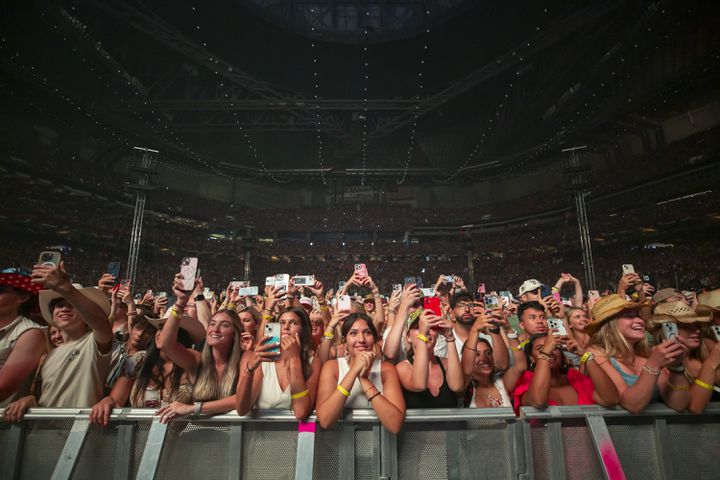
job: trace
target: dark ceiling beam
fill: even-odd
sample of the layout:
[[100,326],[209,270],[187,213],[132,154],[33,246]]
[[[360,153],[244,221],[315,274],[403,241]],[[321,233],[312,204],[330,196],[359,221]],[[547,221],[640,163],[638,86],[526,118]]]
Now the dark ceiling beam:
[[613,0],[604,2],[594,2],[588,7],[570,14],[566,18],[513,48],[497,58],[453,83],[443,90],[423,100],[416,111],[404,113],[388,119],[379,118],[375,129],[370,134],[371,141],[384,137],[412,123],[415,119],[415,114],[419,118],[428,114],[441,106],[512,68],[518,67],[531,56],[568,37],[575,32],[596,22],[602,17],[623,6],[624,2],[620,0]]
[[[307,109],[299,109],[291,107],[293,96],[278,90],[266,82],[260,81],[228,62],[219,58],[214,54],[183,35],[159,16],[150,11],[142,11],[123,1],[108,1],[92,0],[96,6],[170,48],[196,63],[205,67],[211,71],[257,96],[266,100],[282,101],[288,104],[286,111],[299,119],[317,121],[315,114]],[[354,142],[356,138],[343,129],[328,127],[324,132],[346,143]]]
[[106,68],[109,77],[117,84],[130,89],[142,97],[146,97],[148,92],[146,88],[136,77],[132,75],[116,60],[107,51],[98,40],[94,38],[88,33],[87,28],[79,19],[71,14],[55,1],[51,1],[41,5],[46,8],[48,12],[52,14],[60,20],[60,24],[64,31],[78,39],[83,46],[93,53],[96,59]]
[[159,100],[146,103],[136,103],[126,108],[141,111],[157,110],[170,111],[232,111],[273,110],[304,109],[323,110],[352,111],[361,111],[367,106],[368,110],[376,111],[381,110],[412,111],[418,102],[414,99],[368,99],[367,103],[360,99],[298,99],[288,100],[262,99],[229,99],[209,100]]

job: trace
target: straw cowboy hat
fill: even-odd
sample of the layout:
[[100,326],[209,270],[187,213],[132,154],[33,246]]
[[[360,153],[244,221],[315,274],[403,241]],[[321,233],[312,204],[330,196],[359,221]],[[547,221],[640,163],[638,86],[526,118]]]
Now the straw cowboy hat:
[[627,300],[623,295],[617,294],[611,294],[601,298],[596,302],[591,311],[592,319],[590,323],[585,327],[585,332],[589,334],[595,333],[607,321],[624,310],[638,310],[640,318],[647,319],[650,313],[650,305],[646,302],[635,302]]
[[[79,284],[73,284],[73,287],[79,291],[83,295],[101,307],[106,316],[109,316],[111,306],[108,297],[101,291],[99,289],[90,287],[86,288]],[[49,305],[56,299],[63,298],[61,294],[52,290],[41,290],[39,293],[39,300],[38,300],[42,316],[49,325],[53,325],[53,315]]]
[[681,301],[668,302],[657,305],[653,314],[647,319],[647,327],[649,331],[654,331],[658,329],[662,323],[671,322],[675,323],[692,324],[697,322],[706,323],[711,321],[713,315],[707,314],[701,314],[695,311],[685,303]]
[[720,318],[720,289],[715,289],[715,290],[704,292],[698,295],[698,306],[696,311],[701,314],[712,314],[716,318]]

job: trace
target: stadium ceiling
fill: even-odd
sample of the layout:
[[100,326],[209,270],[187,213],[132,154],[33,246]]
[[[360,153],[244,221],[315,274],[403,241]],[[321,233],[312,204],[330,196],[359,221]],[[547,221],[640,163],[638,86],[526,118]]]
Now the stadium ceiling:
[[103,139],[105,161],[111,163],[132,143],[158,148],[164,157],[226,175],[274,181],[296,178],[312,181],[455,182],[495,176],[516,168],[530,169],[552,160],[565,143],[579,141],[591,145],[612,142],[618,131],[652,125],[659,109],[715,91],[718,84],[720,36],[716,27],[720,14],[719,2],[522,0],[518,2],[442,0],[429,1],[255,0],[180,1],[94,0],[16,2],[3,8],[0,54],[4,112]]

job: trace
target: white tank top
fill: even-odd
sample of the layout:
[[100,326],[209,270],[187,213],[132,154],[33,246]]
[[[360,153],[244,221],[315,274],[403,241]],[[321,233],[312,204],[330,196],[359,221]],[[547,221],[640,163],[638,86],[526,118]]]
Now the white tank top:
[[[356,379],[349,393],[350,394],[345,404],[345,408],[371,409],[372,405],[368,401],[361,387],[359,379]],[[381,359],[376,359],[373,363],[368,379],[370,380],[380,393],[384,392],[381,377]],[[341,357],[337,359],[338,367],[338,384],[340,384],[345,376],[349,371],[349,365],[346,357]]]
[[[281,390],[274,362],[261,362],[263,378],[255,408],[262,409],[287,409],[291,408],[291,399],[290,382],[285,390]],[[312,365],[313,356],[308,359]]]
[[[500,396],[501,404],[497,405],[493,405],[493,407],[512,407],[511,399],[505,387],[502,377],[499,373],[495,373],[494,385],[498,392]],[[468,408],[479,408],[475,401],[475,392],[473,392],[472,400]]]

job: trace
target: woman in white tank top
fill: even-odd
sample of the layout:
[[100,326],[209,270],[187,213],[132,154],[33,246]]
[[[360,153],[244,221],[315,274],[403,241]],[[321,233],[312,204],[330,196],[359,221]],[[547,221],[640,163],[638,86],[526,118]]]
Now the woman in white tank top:
[[259,342],[253,350],[245,352],[241,361],[241,373],[236,394],[236,407],[238,415],[245,415],[253,408],[265,409],[272,408],[291,409],[298,420],[303,420],[309,416],[314,407],[318,380],[320,373],[320,362],[310,354],[314,346],[311,336],[311,327],[308,315],[303,308],[288,308],[277,318],[281,328],[280,354],[270,352],[277,344]]
[[323,428],[329,428],[342,416],[344,408],[370,408],[374,409],[382,425],[388,430],[394,433],[400,432],[405,414],[405,405],[399,380],[394,365],[379,358],[379,348],[375,348],[378,336],[370,317],[365,314],[354,313],[348,316],[343,323],[342,334],[347,350],[347,356],[325,362],[323,366],[318,388],[317,415],[318,421]]
[[484,338],[479,338],[482,324],[482,319],[473,326],[464,347],[465,351],[462,358],[462,365],[466,380],[472,383],[471,396],[466,406],[474,408],[513,407],[510,394],[526,369],[527,362],[523,351],[518,350],[517,334],[509,333],[516,338],[509,339],[514,359],[513,366],[502,373],[497,371],[494,363],[493,348],[508,348],[504,343],[494,347]]

